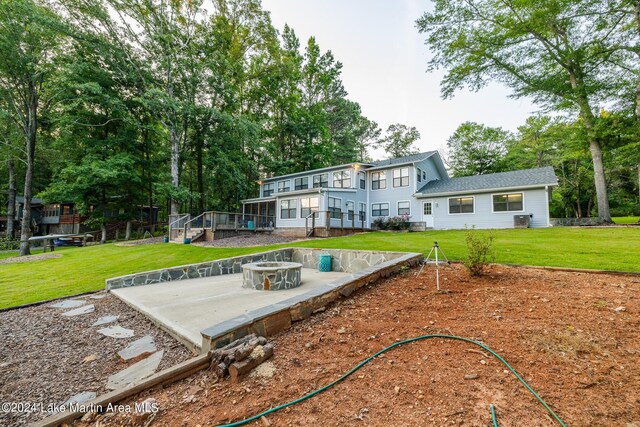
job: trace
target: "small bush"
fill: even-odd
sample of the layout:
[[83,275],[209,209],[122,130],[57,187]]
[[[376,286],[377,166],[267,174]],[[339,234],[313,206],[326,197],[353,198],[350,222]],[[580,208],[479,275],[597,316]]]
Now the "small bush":
[[388,218],[381,217],[377,218],[373,221],[372,225],[374,229],[383,230],[395,230],[393,231],[407,230],[410,228],[409,215],[401,215],[397,216]]
[[494,261],[494,252],[493,243],[494,237],[491,233],[485,234],[479,234],[475,228],[467,229],[467,231],[465,239],[467,247],[467,257],[464,262],[464,265],[472,276],[481,276],[486,266]]
[[385,230],[387,229],[387,225],[386,220],[384,217],[377,217],[372,223],[372,228],[374,229],[381,230]]
[[19,249],[20,245],[20,244],[19,240],[15,239],[10,239],[7,237],[0,237],[0,251],[11,250],[15,250]]
[[391,230],[408,230],[410,226],[409,220],[410,216],[408,215],[402,215],[398,216],[392,217],[387,220],[387,228]]

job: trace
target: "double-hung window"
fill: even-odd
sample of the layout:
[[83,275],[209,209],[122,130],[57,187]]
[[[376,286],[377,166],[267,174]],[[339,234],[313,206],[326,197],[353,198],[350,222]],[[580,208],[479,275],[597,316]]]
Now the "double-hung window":
[[493,212],[499,212],[523,211],[523,193],[513,193],[511,194],[505,194],[493,195]]
[[372,217],[390,216],[389,215],[389,203],[376,203],[372,204]]
[[399,201],[397,204],[397,209],[398,215],[410,215],[410,202],[408,201]]
[[421,169],[417,168],[416,167],[417,173],[416,178],[417,176],[417,182],[421,182],[422,180],[422,173]]
[[360,222],[364,223],[364,222],[366,219],[366,205],[365,203],[359,202],[359,216]]
[[[319,201],[318,197],[311,197],[307,198],[300,198],[301,214],[301,218],[306,218],[311,215],[312,212],[317,213],[319,210]],[[316,216],[318,215],[313,215]]]
[[362,189],[366,189],[366,176],[365,172],[360,172],[358,173],[359,181],[359,188]]
[[278,193],[287,192],[291,191],[290,190],[290,181],[288,180],[284,180],[286,181],[279,181],[278,184]]
[[372,187],[371,185],[372,190],[383,189],[387,188],[386,187],[386,175],[385,171],[380,171],[376,172],[372,172],[371,174],[372,180]]
[[474,213],[474,197],[455,197],[453,198],[449,198],[449,214],[455,214]]
[[327,188],[328,186],[328,173],[322,173],[324,174],[314,175],[313,178],[313,188]]
[[409,185],[409,167],[402,167],[404,168],[394,169],[393,172],[393,187],[405,187]]
[[309,187],[309,178],[307,177],[304,177],[300,178],[295,178],[294,183],[294,189],[297,190],[301,190],[308,189]]
[[350,171],[339,171],[333,173],[333,188],[351,188],[351,175]]
[[296,217],[297,203],[297,199],[289,199],[287,200],[281,200],[280,205],[280,211],[281,209],[280,215],[281,219],[295,219]]
[[274,183],[268,183],[263,185],[263,197],[268,197],[274,194],[274,188],[275,187]]
[[328,210],[330,213],[330,218],[339,219],[341,218],[341,199],[332,197],[328,197]]
[[353,201],[347,201],[346,203],[346,207],[348,219],[349,221],[353,221],[354,218],[355,204]]

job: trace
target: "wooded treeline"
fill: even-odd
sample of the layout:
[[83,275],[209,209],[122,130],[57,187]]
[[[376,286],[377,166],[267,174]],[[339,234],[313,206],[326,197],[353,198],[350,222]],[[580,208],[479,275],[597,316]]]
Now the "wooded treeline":
[[[290,26],[278,32],[258,0],[215,0],[205,5],[199,0],[0,0],[0,136],[2,140],[0,173],[12,183],[9,199],[24,193],[28,213],[31,196],[37,194],[49,201],[74,202],[93,228],[105,224],[104,211],[119,212],[121,220],[135,218],[138,205],[159,205],[165,214],[238,209],[240,199],[257,196],[257,180],[264,175],[281,174],[367,159],[368,145],[385,141],[377,124],[362,115],[360,106],[349,98],[341,80],[341,63],[310,38],[303,47]],[[31,218],[23,215],[21,241],[27,240]],[[21,253],[28,253],[28,244],[23,244]]]

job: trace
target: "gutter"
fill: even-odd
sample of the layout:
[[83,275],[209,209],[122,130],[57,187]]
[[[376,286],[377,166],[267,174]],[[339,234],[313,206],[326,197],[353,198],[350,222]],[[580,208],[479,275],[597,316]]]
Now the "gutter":
[[525,186],[520,186],[510,187],[512,186],[483,189],[471,189],[437,193],[423,193],[417,192],[413,194],[413,197],[420,199],[421,198],[427,198],[448,196],[455,195],[462,195],[476,193],[487,193],[503,191],[510,190],[521,190],[532,189],[545,188],[545,189],[549,187],[558,186],[558,182],[554,183],[540,184]]

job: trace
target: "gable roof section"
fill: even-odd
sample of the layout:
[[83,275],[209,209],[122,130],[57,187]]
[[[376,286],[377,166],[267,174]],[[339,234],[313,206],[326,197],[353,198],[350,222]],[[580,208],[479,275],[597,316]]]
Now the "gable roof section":
[[487,191],[492,190],[523,188],[530,187],[557,186],[557,179],[553,167],[544,167],[542,168],[530,169],[515,171],[490,174],[437,180],[431,181],[424,185],[416,194],[416,196],[427,195],[456,194]]
[[437,152],[435,151],[427,151],[429,152],[418,153],[410,155],[397,158],[389,159],[382,160],[370,163],[374,168],[390,166],[420,162],[430,157]]

